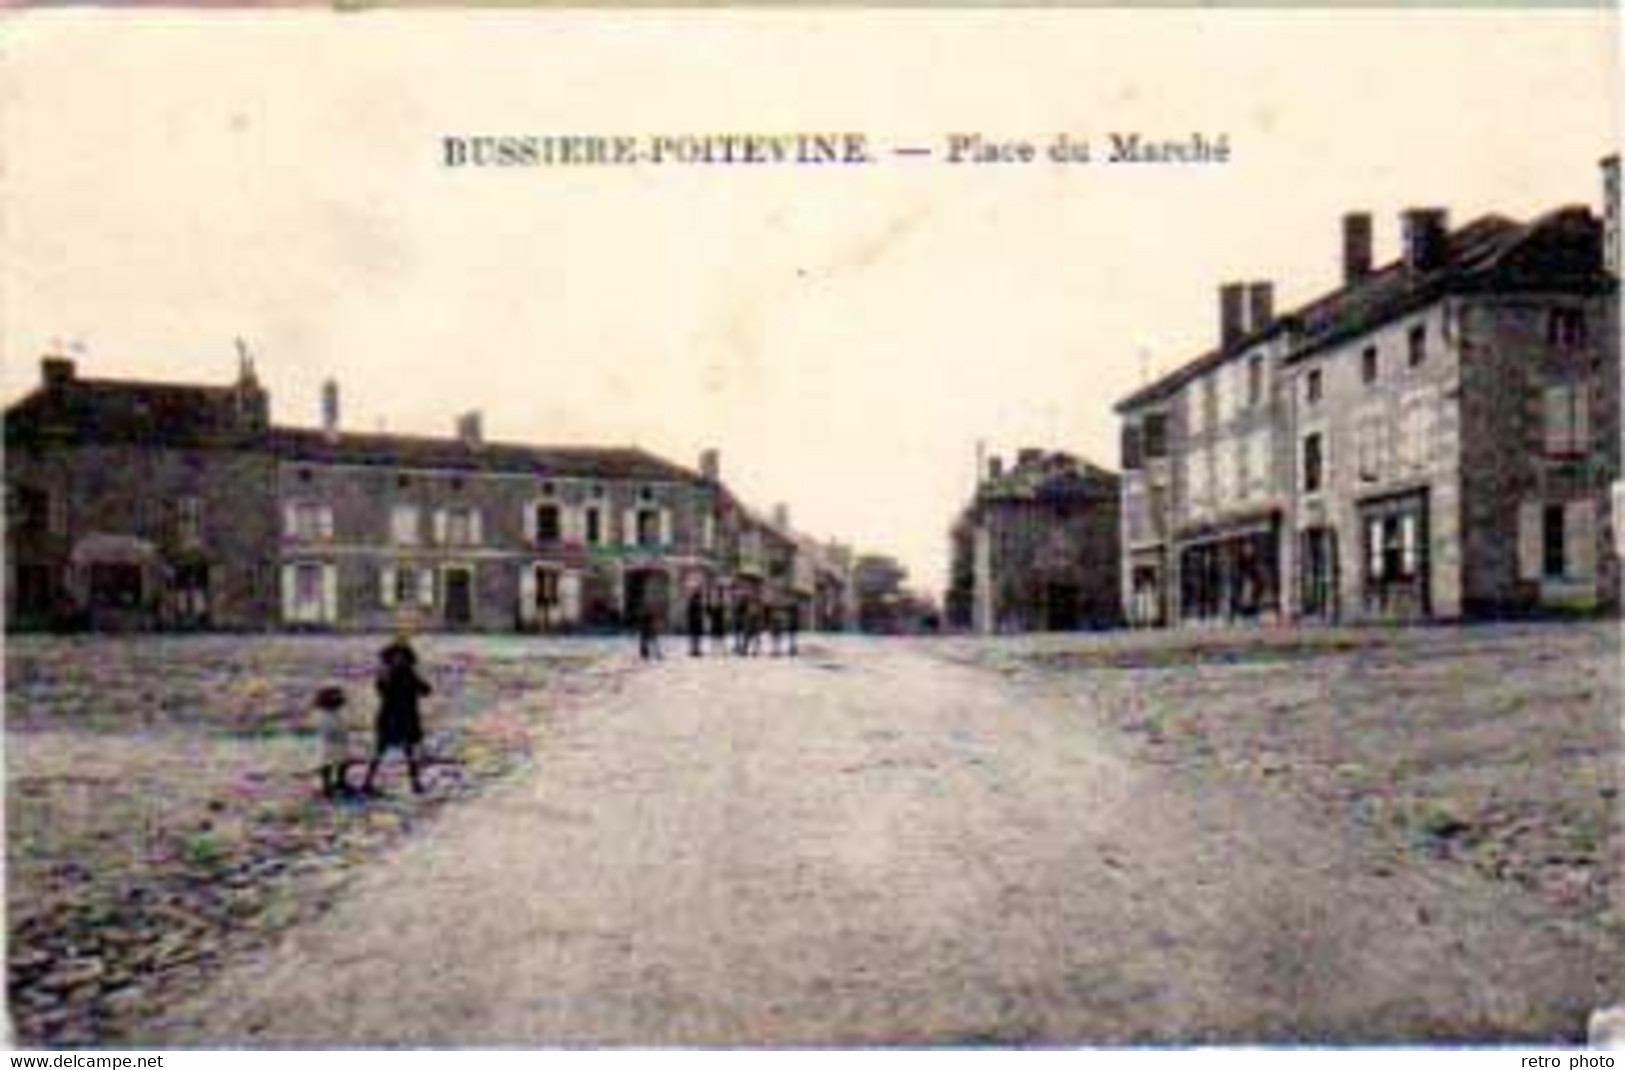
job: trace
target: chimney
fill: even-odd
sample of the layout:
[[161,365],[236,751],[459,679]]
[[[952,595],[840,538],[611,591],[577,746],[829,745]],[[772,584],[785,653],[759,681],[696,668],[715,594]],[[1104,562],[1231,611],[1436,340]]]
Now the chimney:
[[787,532],[790,528],[790,516],[789,507],[784,503],[777,503],[773,508],[773,526]]
[[712,482],[720,482],[720,454],[718,449],[708,448],[701,452],[699,462],[700,473],[705,480]]
[[1370,275],[1373,265],[1373,228],[1371,214],[1364,212],[1349,212],[1344,215],[1342,222],[1343,246],[1343,279],[1346,286],[1352,284]]
[[459,416],[457,420],[457,437],[462,444],[469,447],[475,447],[481,445],[483,440],[481,412],[474,410]]
[[75,378],[75,363],[70,359],[56,355],[47,355],[41,361],[42,382],[48,391],[59,391],[73,382]]
[[1239,283],[1228,283],[1220,286],[1220,343],[1222,348],[1228,349],[1236,343],[1245,332],[1246,285]]
[[1034,466],[1040,463],[1043,457],[1043,450],[1035,447],[1024,447],[1018,450],[1017,463],[1018,467]]
[[1001,457],[997,455],[993,455],[988,462],[988,480],[997,480],[1003,477],[1003,461]]
[[1445,257],[1446,236],[1448,229],[1448,212],[1441,208],[1410,208],[1401,213],[1404,260],[1407,269],[1419,273],[1435,270],[1443,265]]
[[339,388],[336,380],[328,379],[322,385],[322,427],[328,438],[336,438],[339,432],[340,417],[339,396]]
[[1248,310],[1247,329],[1248,333],[1264,330],[1273,325],[1274,319],[1273,283],[1266,281],[1257,281],[1248,286]]

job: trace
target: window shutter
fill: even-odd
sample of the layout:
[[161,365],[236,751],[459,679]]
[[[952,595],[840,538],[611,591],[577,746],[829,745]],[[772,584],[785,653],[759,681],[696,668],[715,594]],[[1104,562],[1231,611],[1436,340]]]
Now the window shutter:
[[519,617],[527,625],[535,620],[536,613],[537,575],[535,566],[527,564],[521,567],[520,578],[520,592]]
[[524,540],[527,545],[535,545],[538,531],[537,524],[537,511],[541,503],[534,500],[527,503],[523,510]]
[[394,566],[382,566],[379,571],[379,601],[381,606],[388,608],[395,606],[397,570]]
[[1539,500],[1527,500],[1520,503],[1519,510],[1518,543],[1519,577],[1525,581],[1539,581],[1542,572],[1543,526],[1543,506]]
[[1596,577],[1596,513],[1595,502],[1589,498],[1566,503],[1564,528],[1565,542],[1564,552],[1567,569],[1565,578],[1580,581],[1593,581]]
[[281,571],[281,589],[283,618],[285,622],[293,622],[298,619],[297,610],[297,583],[295,565],[283,565]]
[[325,506],[319,510],[321,534],[321,538],[325,541],[332,540],[334,533],[334,520],[332,506]]
[[662,508],[659,513],[660,542],[662,547],[669,548],[673,546],[673,519],[671,510]]
[[476,508],[469,511],[469,537],[471,545],[478,546],[482,544],[482,510]]
[[419,574],[419,581],[418,600],[421,607],[428,608],[433,606],[435,591],[435,570],[431,568],[425,568]]
[[445,509],[436,509],[434,515],[434,536],[436,544],[444,545],[446,541],[447,529],[447,513]]
[[623,511],[621,541],[623,545],[632,546],[636,544],[637,538],[636,509],[627,509]]
[[564,572],[559,579],[560,618],[563,623],[574,623],[579,621],[581,612],[581,575],[576,572]]
[[322,620],[331,623],[338,621],[338,578],[336,565],[327,564],[322,566]]
[[293,537],[298,533],[297,511],[295,503],[289,502],[284,505],[284,536]]

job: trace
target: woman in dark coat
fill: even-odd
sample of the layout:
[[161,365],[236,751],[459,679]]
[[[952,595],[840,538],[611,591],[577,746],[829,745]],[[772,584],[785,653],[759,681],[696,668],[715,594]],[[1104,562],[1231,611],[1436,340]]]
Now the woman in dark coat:
[[375,683],[380,702],[376,723],[376,746],[364,780],[363,791],[375,795],[374,779],[385,752],[392,747],[399,747],[405,755],[413,791],[422,794],[419,751],[423,738],[419,699],[431,693],[430,685],[416,672],[417,657],[406,638],[396,638],[379,652],[381,664]]

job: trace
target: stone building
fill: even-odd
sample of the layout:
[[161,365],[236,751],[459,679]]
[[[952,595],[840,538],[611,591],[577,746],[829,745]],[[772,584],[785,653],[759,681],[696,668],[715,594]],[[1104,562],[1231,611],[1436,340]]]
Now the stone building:
[[1119,588],[1121,542],[1119,518],[1120,485],[1118,476],[1064,453],[1024,448],[1007,471],[999,458],[992,458],[976,492],[953,527],[948,604],[950,626],[994,633],[1114,627],[1122,621]]
[[1569,207],[1525,223],[1490,215],[1453,230],[1441,209],[1412,209],[1400,217],[1401,256],[1378,268],[1373,262],[1371,217],[1355,213],[1344,219],[1342,286],[1282,317],[1271,316],[1268,301],[1249,303],[1238,327],[1236,289],[1222,291],[1220,346],[1119,403],[1124,423],[1124,609],[1136,625],[1276,618],[1345,621],[1479,618],[1615,607],[1617,582],[1609,489],[1620,471],[1618,284],[1604,268],[1603,226],[1585,207]]
[[275,618],[278,603],[275,548],[276,516],[269,493],[277,463],[264,447],[269,401],[246,361],[235,384],[220,386],[80,379],[72,361],[52,357],[43,362],[42,385],[5,415],[7,510],[7,626],[180,627],[252,628]]
[[716,451],[706,451],[697,473],[635,448],[545,447],[486,441],[477,412],[463,416],[448,437],[358,433],[341,427],[337,385],[325,386],[320,428],[271,426],[268,397],[245,362],[237,384],[220,387],[81,379],[67,360],[46,359],[43,386],[7,411],[8,623],[15,626],[290,628],[367,630],[586,631],[623,627],[647,608],[676,628],[689,591],[748,591],[765,598],[813,597],[814,566],[798,560],[799,543],[754,518],[722,485]]

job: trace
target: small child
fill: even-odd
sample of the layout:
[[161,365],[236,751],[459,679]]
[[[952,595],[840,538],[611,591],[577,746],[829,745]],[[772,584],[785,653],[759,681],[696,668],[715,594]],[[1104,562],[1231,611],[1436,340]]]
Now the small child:
[[336,686],[327,686],[318,690],[314,700],[322,746],[322,764],[320,768],[323,796],[329,799],[341,796],[350,797],[354,793],[348,781],[347,769],[352,762],[348,724],[345,712],[347,700],[344,690]]

